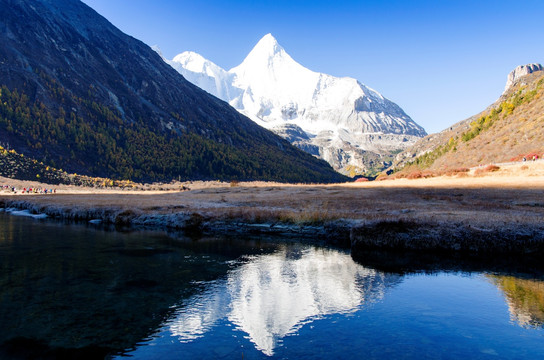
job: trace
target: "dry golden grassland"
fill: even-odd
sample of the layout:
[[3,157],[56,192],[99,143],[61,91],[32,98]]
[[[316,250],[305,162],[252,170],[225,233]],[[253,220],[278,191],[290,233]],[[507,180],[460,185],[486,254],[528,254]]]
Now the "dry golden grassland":
[[394,168],[400,170],[393,176],[397,177],[418,176],[430,176],[439,175],[467,167],[519,160],[524,156],[530,160],[534,154],[542,158],[544,151],[544,72],[536,72],[522,78],[493,104],[482,112],[456,124],[439,133],[432,134],[420,140],[412,147],[398,156]]
[[[73,216],[82,219],[103,214],[110,216],[121,213],[132,216],[180,214],[197,215],[211,221],[235,220],[250,223],[273,223],[278,222],[296,224],[320,223],[340,219],[351,221],[392,220],[448,222],[470,223],[479,226],[519,223],[536,225],[541,224],[544,218],[544,161],[530,162],[499,166],[499,170],[478,172],[478,168],[451,176],[328,185],[295,185],[259,182],[243,183],[198,182],[173,184],[163,187],[171,190],[155,191],[97,190],[67,186],[56,187],[57,195],[10,195],[7,191],[0,199],[7,206],[24,207],[53,214],[90,214]],[[19,188],[41,185],[3,179],[4,184],[11,184]],[[179,191],[181,186],[188,187],[190,191]]]

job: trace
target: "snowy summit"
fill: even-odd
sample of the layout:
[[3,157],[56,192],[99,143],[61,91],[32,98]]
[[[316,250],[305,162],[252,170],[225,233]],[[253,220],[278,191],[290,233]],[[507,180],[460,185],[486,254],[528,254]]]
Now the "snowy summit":
[[327,161],[336,169],[345,173],[362,173],[371,169],[377,170],[386,166],[392,152],[406,148],[427,133],[417,124],[397,105],[384,97],[376,91],[349,77],[339,78],[309,70],[298,63],[290,56],[271,34],[266,34],[256,45],[241,64],[227,71],[212,62],[193,52],[183,52],[167,62],[191,82],[228,103],[258,124],[279,134],[301,148]]

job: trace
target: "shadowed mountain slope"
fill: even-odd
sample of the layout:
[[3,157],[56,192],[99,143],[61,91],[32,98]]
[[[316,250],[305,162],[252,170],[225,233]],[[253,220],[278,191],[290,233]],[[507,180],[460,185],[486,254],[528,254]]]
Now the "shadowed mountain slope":
[[93,10],[78,0],[0,0],[0,142],[24,155],[65,170],[89,175],[145,181],[178,179],[254,179],[299,182],[322,182],[341,181],[345,179],[324,162],[300,151],[281,138],[258,126],[226,104],[189,83],[145,44],[121,32]]

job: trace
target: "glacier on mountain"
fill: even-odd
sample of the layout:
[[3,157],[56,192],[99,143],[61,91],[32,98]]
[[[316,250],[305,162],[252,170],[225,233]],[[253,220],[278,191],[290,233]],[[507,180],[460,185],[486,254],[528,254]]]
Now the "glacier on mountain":
[[327,161],[338,171],[352,175],[381,169],[389,165],[392,153],[406,148],[425,135],[425,130],[417,124],[397,105],[355,79],[347,77],[340,78],[307,69],[291,58],[271,34],[267,34],[256,45],[241,64],[227,71],[196,53],[184,52],[166,61],[189,81],[215,96],[225,101],[258,124],[275,132],[300,148]]

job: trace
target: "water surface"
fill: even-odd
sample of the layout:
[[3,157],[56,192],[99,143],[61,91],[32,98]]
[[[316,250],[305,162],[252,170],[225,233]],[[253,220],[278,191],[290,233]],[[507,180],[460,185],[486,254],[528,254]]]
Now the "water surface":
[[193,239],[156,232],[131,232],[109,231],[91,226],[56,223],[0,214],[0,357],[22,358],[114,358],[128,356],[139,359],[220,358],[261,359],[282,358],[299,359],[359,358],[454,359],[465,357],[480,359],[528,359],[544,357],[544,284],[540,275],[522,276],[504,271],[438,271],[413,273],[386,271],[353,261],[348,251],[318,246],[292,240],[220,237]]

